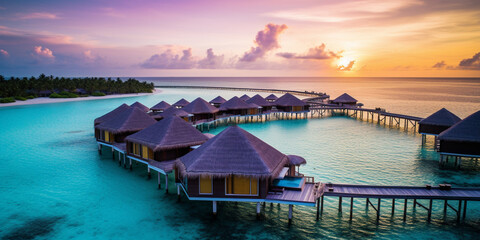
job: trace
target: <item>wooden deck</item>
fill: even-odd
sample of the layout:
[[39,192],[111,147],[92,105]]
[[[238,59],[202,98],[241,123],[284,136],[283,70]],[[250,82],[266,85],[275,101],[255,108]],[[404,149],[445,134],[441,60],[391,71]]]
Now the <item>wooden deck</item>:
[[300,205],[315,206],[316,200],[320,195],[319,190],[315,188],[316,184],[312,183],[306,183],[304,187],[301,191],[295,190],[286,190],[281,194],[268,194],[265,200],[265,202],[283,203],[288,204]]
[[[451,188],[451,190],[440,190],[439,187],[431,187],[431,190],[424,187],[398,186],[382,186],[360,185],[336,184],[323,184],[325,191],[322,196],[352,197],[357,198],[376,198],[399,199],[431,199],[454,200],[459,200],[480,201],[480,188]],[[333,191],[329,191],[329,188],[333,188]]]
[[154,170],[162,173],[165,174],[173,171],[174,167],[174,164],[176,160],[161,161],[149,160],[148,163],[148,167]]

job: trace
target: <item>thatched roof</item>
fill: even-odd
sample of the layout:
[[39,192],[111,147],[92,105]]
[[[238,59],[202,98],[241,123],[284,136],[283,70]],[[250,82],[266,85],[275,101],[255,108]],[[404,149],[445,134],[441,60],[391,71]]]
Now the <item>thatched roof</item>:
[[224,103],[220,105],[219,109],[220,111],[231,110],[246,109],[250,109],[251,107],[246,102],[235,96],[236,97],[232,97],[231,99]]
[[105,130],[114,133],[118,133],[139,131],[157,122],[145,112],[136,107],[129,107],[129,108],[117,115],[113,118],[98,125],[94,128],[101,130]]
[[207,141],[207,137],[190,124],[178,117],[174,116],[170,116],[136,133],[131,135],[126,138],[127,141],[141,144],[147,146],[154,151],[174,149],[188,147],[201,144]]
[[262,107],[266,107],[271,106],[271,104],[258,94],[254,96],[246,101],[248,103],[253,103],[257,105]]
[[276,95],[272,94],[271,94],[265,98],[266,100],[273,101],[277,100],[278,98]]
[[420,121],[419,124],[431,125],[438,126],[444,126],[449,127],[462,120],[460,118],[451,112],[444,108],[443,108],[428,117]]
[[338,103],[346,103],[357,102],[357,100],[349,95],[350,94],[345,93],[341,95],[331,102]]
[[287,156],[289,160],[289,164],[292,165],[298,166],[301,165],[306,164],[306,160],[302,157],[297,155],[287,155]]
[[189,117],[187,116],[191,115],[182,109],[180,109],[173,107],[169,107],[161,113],[153,116],[155,119],[164,118],[171,116],[175,116],[183,118],[184,117]]
[[171,105],[168,103],[164,101],[162,101],[152,107],[150,109],[154,111],[162,111],[170,107]]
[[183,107],[183,110],[189,113],[194,114],[211,114],[215,113],[219,111],[216,107],[207,102],[203,99],[199,97],[187,105]]
[[303,106],[307,105],[307,104],[298,98],[293,95],[289,93],[286,93],[275,101],[274,104],[278,106],[284,106],[282,107],[289,106]]
[[94,124],[99,124],[113,118],[123,111],[131,107],[124,103],[118,107],[104,115],[94,120]]
[[245,94],[241,96],[240,99],[244,101],[246,101],[251,98],[247,95]]
[[134,107],[136,107],[145,112],[147,112],[151,110],[148,107],[137,101],[137,102],[134,103],[129,106]]
[[439,134],[439,140],[449,141],[470,142],[480,142],[480,111],[477,111],[463,120],[457,123],[451,127]]
[[215,135],[210,133],[202,133],[209,139],[210,139],[214,137],[215,137]]
[[224,97],[218,96],[217,97],[213,99],[208,103],[215,104],[221,104],[227,101],[223,98]]
[[231,175],[236,175],[259,178],[266,178],[278,175],[281,170],[288,162],[287,156],[248,132],[236,126],[231,126],[220,133],[196,149],[179,159],[176,164],[180,171],[181,175],[191,178],[202,176],[225,177]]
[[176,106],[183,107],[189,104],[191,102],[189,102],[183,98],[181,99],[172,105],[172,106]]

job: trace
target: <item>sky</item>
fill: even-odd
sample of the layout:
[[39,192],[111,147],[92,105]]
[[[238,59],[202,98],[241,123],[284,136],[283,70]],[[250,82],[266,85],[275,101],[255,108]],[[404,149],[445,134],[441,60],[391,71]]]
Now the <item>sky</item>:
[[0,0],[0,75],[22,77],[42,74],[61,76],[130,76],[134,77],[151,76],[167,77],[176,76],[230,76],[234,77],[249,76],[376,77],[480,77],[480,0],[360,0],[356,1],[334,0],[270,0],[266,1],[194,0],[139,0],[135,1],[75,0],[12,1]]

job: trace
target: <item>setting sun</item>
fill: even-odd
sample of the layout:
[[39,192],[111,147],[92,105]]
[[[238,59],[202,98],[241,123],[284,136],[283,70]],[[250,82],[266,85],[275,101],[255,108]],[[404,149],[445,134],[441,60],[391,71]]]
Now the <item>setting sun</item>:
[[341,71],[348,71],[352,70],[353,66],[356,61],[356,60],[350,57],[342,57],[338,60],[337,65],[337,69]]

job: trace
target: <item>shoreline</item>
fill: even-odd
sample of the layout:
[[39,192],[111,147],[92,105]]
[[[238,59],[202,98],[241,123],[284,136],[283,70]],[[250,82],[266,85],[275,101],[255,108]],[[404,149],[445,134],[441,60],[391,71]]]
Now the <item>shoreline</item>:
[[134,97],[152,95],[160,94],[162,91],[156,88],[152,93],[138,93],[122,94],[118,94],[102,96],[91,96],[87,97],[69,98],[57,98],[41,97],[33,99],[29,99],[25,101],[21,101],[17,100],[16,102],[12,103],[6,103],[0,104],[0,109],[1,107],[20,106],[28,105],[47,104],[52,103],[73,102],[80,101],[99,100],[103,99],[122,98]]

